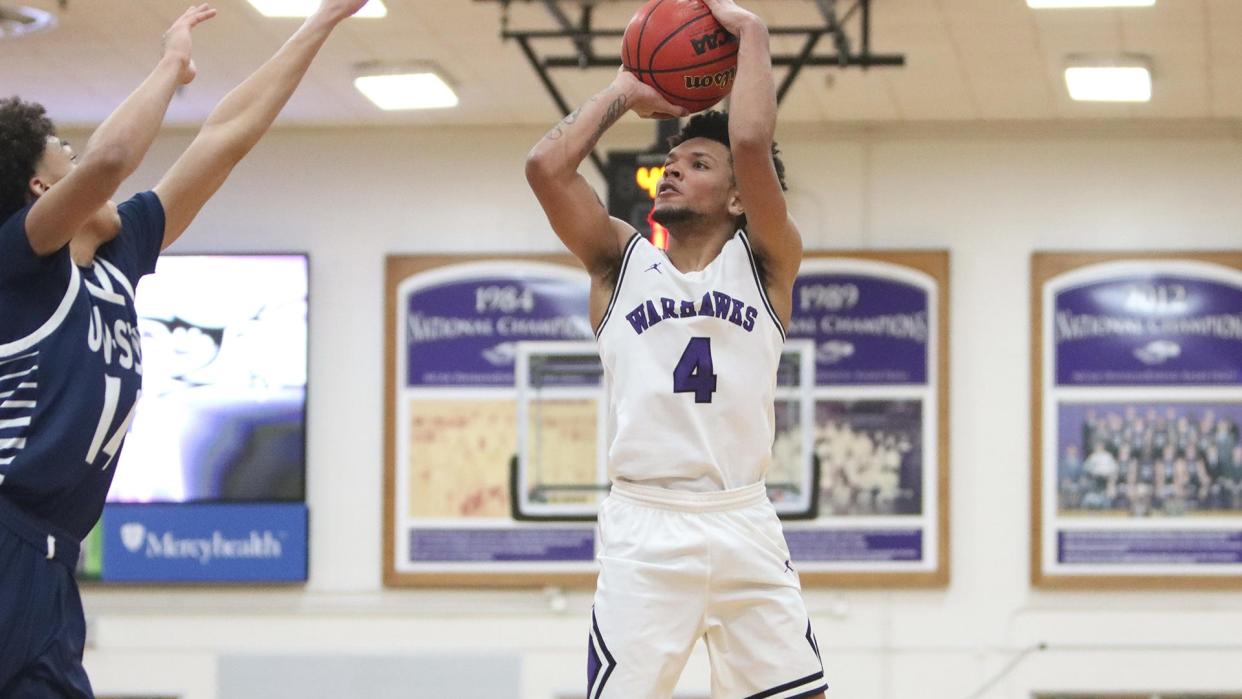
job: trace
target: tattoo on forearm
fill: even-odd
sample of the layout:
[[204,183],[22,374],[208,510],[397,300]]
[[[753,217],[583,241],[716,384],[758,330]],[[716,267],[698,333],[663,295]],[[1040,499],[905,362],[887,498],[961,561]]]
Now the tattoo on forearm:
[[[573,124],[578,120],[585,105],[583,105],[574,110],[558,123],[545,137],[549,140],[558,140],[564,136],[565,127]],[[588,103],[598,101],[598,95],[594,95],[588,99]]]
[[564,136],[564,127],[571,125],[577,121],[583,108],[578,107],[555,126],[545,137],[550,140],[558,140]]
[[589,154],[593,149],[606,130],[616,123],[625,112],[627,108],[627,99],[625,95],[619,95],[609,104],[592,137],[585,147],[586,154]]

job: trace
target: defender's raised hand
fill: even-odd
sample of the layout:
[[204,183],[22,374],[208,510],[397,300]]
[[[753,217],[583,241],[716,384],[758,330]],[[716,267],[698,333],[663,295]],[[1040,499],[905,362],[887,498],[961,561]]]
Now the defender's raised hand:
[[[270,59],[233,90],[216,106],[187,150],[155,187],[165,212],[164,248],[180,236],[238,163],[261,139],[301,82],[318,52],[341,22],[362,9],[367,0],[321,0],[317,9]],[[204,19],[204,14],[188,13],[187,26]],[[207,6],[199,6],[205,14]]]
[[355,14],[365,6],[369,0],[323,0],[320,5],[318,12],[326,18],[335,21],[341,21]]
[[180,59],[182,68],[178,76],[179,85],[189,84],[196,76],[196,68],[193,61],[191,31],[200,24],[216,16],[217,11],[208,4],[200,4],[189,7],[171,26],[163,36],[163,56],[167,58]]

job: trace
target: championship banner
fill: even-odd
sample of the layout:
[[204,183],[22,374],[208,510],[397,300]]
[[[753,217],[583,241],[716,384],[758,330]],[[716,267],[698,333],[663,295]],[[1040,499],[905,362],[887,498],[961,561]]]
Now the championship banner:
[[1242,311],[1242,253],[1035,254],[1032,266],[1033,327],[1032,359],[1032,583],[1048,587],[1242,587]]
[[[591,584],[595,577],[595,534],[593,521],[518,521],[513,500],[519,443],[529,432],[519,421],[519,366],[529,367],[530,347],[560,346],[564,343],[594,344],[587,313],[589,277],[569,256],[496,258],[390,256],[387,261],[386,374],[385,584],[393,585],[504,585]],[[598,379],[595,375],[579,396],[539,402],[537,440],[558,455],[556,479],[589,485],[598,482]],[[575,390],[572,376],[551,391]],[[583,497],[593,501],[607,493],[590,493]]]
[[[810,584],[881,586],[944,585],[948,578],[948,463],[947,348],[948,254],[944,252],[875,253],[837,253],[807,254],[794,287],[792,319],[788,329],[789,345],[809,341],[814,346],[812,445],[817,484],[814,518],[785,522],[785,535],[802,580]],[[782,425],[778,414],[774,470],[780,472],[790,443],[800,440],[799,425]]]
[[[386,583],[392,585],[500,585],[593,584],[596,572],[595,515],[609,488],[606,470],[607,408],[597,350],[587,314],[589,278],[568,256],[510,259],[389,257],[387,283]],[[837,254],[807,257],[794,290],[794,312],[778,377],[773,468],[768,476],[768,492],[784,522],[793,558],[805,582],[842,585],[938,585],[947,581],[947,253]]]

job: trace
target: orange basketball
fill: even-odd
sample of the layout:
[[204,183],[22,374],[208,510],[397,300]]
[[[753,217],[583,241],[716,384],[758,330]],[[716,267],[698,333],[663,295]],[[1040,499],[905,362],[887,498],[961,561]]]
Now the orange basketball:
[[648,0],[631,19],[624,33],[622,53],[623,66],[643,82],[655,88],[671,103],[695,111],[710,108],[730,92],[736,72],[738,41],[722,27],[701,0]]

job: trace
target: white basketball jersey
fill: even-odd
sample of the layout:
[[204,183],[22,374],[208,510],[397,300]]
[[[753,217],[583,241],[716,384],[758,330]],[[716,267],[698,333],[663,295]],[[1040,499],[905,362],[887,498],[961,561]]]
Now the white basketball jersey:
[[610,406],[609,477],[613,480],[700,492],[743,487],[762,481],[771,462],[777,370],[785,332],[767,300],[745,232],[738,231],[704,270],[684,273],[677,270],[664,253],[638,234],[627,243],[612,300],[596,331]]

